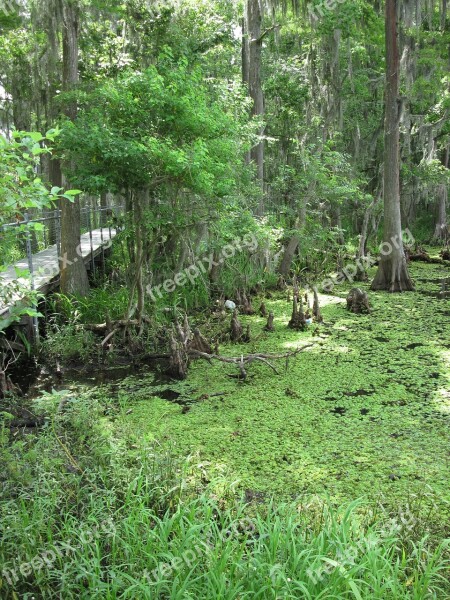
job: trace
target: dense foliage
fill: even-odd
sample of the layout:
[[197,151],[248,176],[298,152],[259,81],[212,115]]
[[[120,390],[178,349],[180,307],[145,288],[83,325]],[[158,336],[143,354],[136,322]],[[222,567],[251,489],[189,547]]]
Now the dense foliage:
[[[0,464],[0,597],[113,599],[256,598],[439,600],[450,597],[448,535],[449,300],[450,19],[447,0],[7,0],[0,2]],[[52,274],[37,289],[26,267],[39,249]],[[348,296],[365,298],[365,315],[343,311]]]

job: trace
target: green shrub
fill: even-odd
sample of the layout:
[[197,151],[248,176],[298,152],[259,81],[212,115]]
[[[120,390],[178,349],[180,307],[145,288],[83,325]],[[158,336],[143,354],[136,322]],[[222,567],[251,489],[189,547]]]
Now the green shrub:
[[96,343],[95,337],[93,333],[73,323],[69,323],[55,328],[53,332],[48,332],[46,337],[42,344],[41,353],[47,361],[54,361],[58,359],[66,361],[86,361],[95,353]]

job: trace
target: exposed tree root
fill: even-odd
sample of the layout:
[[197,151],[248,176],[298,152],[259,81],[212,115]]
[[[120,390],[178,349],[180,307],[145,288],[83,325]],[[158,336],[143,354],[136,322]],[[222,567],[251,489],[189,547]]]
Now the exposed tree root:
[[141,320],[135,319],[125,319],[112,322],[107,319],[106,323],[96,324],[85,324],[80,327],[99,335],[106,334],[101,343],[102,347],[106,345],[114,335],[120,331],[126,332],[129,327],[137,327],[142,328],[143,323],[150,323],[150,319],[144,315]]
[[201,333],[197,327],[194,331],[192,340],[189,346],[189,351],[194,350],[206,353],[212,354],[213,352],[211,345]]
[[245,292],[243,292],[242,296],[242,300],[241,313],[245,315],[253,315],[256,313],[255,312],[252,305],[251,298],[247,296]]
[[392,256],[388,257],[382,257],[382,258],[378,266],[378,270],[370,288],[374,291],[384,290],[391,292],[397,292],[414,291],[414,285],[409,275],[405,257],[401,258]]
[[419,247],[415,253],[408,253],[408,259],[413,262],[423,262],[437,264],[442,264],[448,266],[450,265],[450,250],[441,250],[441,257],[432,257],[425,251],[420,248]]
[[264,302],[262,302],[259,309],[259,313],[261,317],[265,318],[269,315],[267,315],[267,310]]
[[177,379],[184,380],[187,376],[189,365],[189,356],[187,352],[186,345],[182,339],[177,338],[176,329],[174,326],[170,338],[170,352],[168,373],[173,377]]
[[349,293],[346,300],[347,302],[347,309],[356,314],[363,313],[370,313],[370,308],[369,301],[367,293],[359,288],[353,288]]
[[289,328],[297,330],[304,330],[306,326],[306,321],[303,309],[303,302],[302,297],[295,293],[294,290],[293,307],[291,318],[288,324]]
[[286,289],[287,288],[287,284],[283,276],[281,274],[278,280],[276,286],[276,288],[282,291]]
[[274,323],[274,313],[270,311],[266,325],[264,327],[264,331],[271,332],[272,332],[275,330]]
[[314,287],[313,292],[314,296],[313,311],[313,315],[317,323],[321,323],[323,320],[323,318],[321,314],[318,295],[317,289],[318,288]]
[[236,342],[240,341],[243,335],[243,329],[242,325],[239,320],[237,314],[237,313],[236,309],[233,313],[231,322],[230,327],[230,337],[232,341]]

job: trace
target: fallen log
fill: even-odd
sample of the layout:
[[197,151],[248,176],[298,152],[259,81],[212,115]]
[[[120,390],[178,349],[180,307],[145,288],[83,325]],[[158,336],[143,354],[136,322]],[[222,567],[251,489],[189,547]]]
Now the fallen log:
[[9,423],[9,429],[24,428],[35,428],[42,427],[45,423],[45,419],[43,418],[28,419],[24,418],[20,418],[14,419]]
[[118,329],[130,326],[139,326],[139,321],[135,319],[129,320],[120,320],[113,322],[107,322],[99,324],[85,324],[81,326],[87,330],[95,333],[102,334],[106,333],[112,329]]
[[412,253],[407,254],[408,259],[413,262],[423,262],[435,264],[442,264],[450,267],[450,260],[446,260],[444,257],[440,258],[436,257],[431,257],[427,252],[422,251],[411,254]]
[[169,359],[170,357],[170,353],[146,353],[148,354],[144,354],[141,358],[142,361],[153,360],[162,360]]

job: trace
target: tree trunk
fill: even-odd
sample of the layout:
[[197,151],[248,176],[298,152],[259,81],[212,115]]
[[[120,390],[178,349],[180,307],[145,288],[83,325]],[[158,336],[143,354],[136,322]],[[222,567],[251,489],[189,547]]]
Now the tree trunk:
[[[417,54],[416,49],[416,36],[412,33],[415,26],[415,17],[412,2],[405,2],[400,4],[400,17],[402,24],[399,34],[399,44],[402,49],[400,61],[400,83],[405,97],[402,103],[399,125],[401,129],[400,146],[400,169],[404,165],[407,171],[412,171],[414,162],[413,131],[413,119],[411,113],[411,101],[409,100],[412,96],[416,73]],[[414,179],[411,175],[404,178],[402,182],[400,194],[401,216],[403,225],[408,227],[413,218],[415,199],[415,192]]]
[[[261,81],[262,35],[261,31],[262,25],[262,16],[260,0],[247,0],[245,12],[245,35],[243,50],[243,60],[248,62],[243,65],[243,77],[248,79],[249,92],[253,102],[252,115],[261,118],[264,116],[264,99]],[[263,139],[264,131],[263,125],[259,131],[261,138],[260,142],[251,150],[251,159],[255,162],[257,170],[257,180],[261,188],[261,198],[256,213],[261,216],[264,212],[264,203],[263,199],[264,185],[264,143]]]
[[[58,158],[53,158],[48,161],[48,175],[51,185],[57,187],[62,188],[63,186],[61,166],[61,162]],[[55,219],[51,219],[48,223],[49,231],[49,239],[51,244],[57,244],[59,241],[59,221]],[[60,212],[62,201],[58,200],[54,204],[54,208]]]
[[435,241],[442,242],[446,242],[448,236],[447,225],[446,208],[448,196],[447,184],[440,184],[437,189],[439,200],[438,211],[438,215],[433,238]]
[[298,229],[292,236],[289,241],[286,247],[284,252],[282,261],[278,270],[279,274],[285,277],[289,274],[292,262],[300,242],[300,235],[301,229],[305,226],[306,222],[306,205],[307,203],[305,199],[300,210],[300,215],[295,224]]
[[[439,185],[437,190],[439,199],[437,220],[433,239],[440,242],[448,242],[447,212],[446,211],[448,196],[448,183],[444,183]],[[449,146],[447,146],[442,163],[447,169],[449,164]]]
[[447,8],[447,0],[442,0],[441,5],[440,24],[441,31],[445,31],[446,22]]
[[[249,38],[247,26],[248,24],[247,12],[245,16],[242,20],[242,81],[244,85],[249,86]],[[243,10],[247,10],[246,8]]]
[[2,351],[0,365],[0,398],[4,398],[6,395],[8,391],[7,381],[6,376],[6,370],[5,365],[4,367],[6,360],[5,355]]
[[[84,262],[77,252],[80,244],[80,233],[81,221],[79,196],[73,202],[65,201],[61,203],[61,291],[66,294],[76,294],[84,297],[89,292],[89,283]],[[74,89],[78,82],[78,7],[76,1],[63,0],[63,91],[69,91]],[[76,101],[70,101],[65,108],[65,114],[72,120],[76,119],[77,109]],[[68,181],[63,176],[63,185],[68,187]]]
[[289,274],[290,268],[295,254],[297,250],[298,246],[300,242],[300,237],[299,233],[295,233],[290,239],[285,249],[280,267],[279,266],[278,272],[285,277]]
[[366,257],[367,242],[369,235],[369,230],[368,232],[370,218],[371,218],[373,211],[381,199],[381,186],[376,195],[376,196],[367,208],[364,214],[361,230],[359,244],[357,253],[356,257],[359,259]]
[[145,256],[144,251],[144,233],[145,229],[144,224],[143,210],[142,209],[148,198],[149,192],[147,188],[141,196],[138,192],[135,197],[134,218],[135,216],[135,234],[136,244],[135,283],[137,294],[137,311],[136,315],[138,320],[140,329],[142,328],[142,323],[145,307],[144,271]]
[[341,210],[339,205],[336,205],[335,210],[336,227],[337,231],[337,240],[339,245],[344,246],[345,244],[344,231],[343,233],[342,221]]
[[402,238],[400,202],[399,169],[399,110],[398,106],[399,86],[399,55],[397,29],[397,0],[386,0],[385,22],[386,50],[385,134],[384,161],[384,228],[382,254],[378,270],[372,285],[372,290],[387,290],[394,292],[413,290],[413,285],[408,273]]
[[[23,79],[25,74],[21,73],[19,65],[16,65],[15,71],[18,72],[13,74],[11,85],[11,91],[13,100],[12,105],[13,120],[14,126],[18,131],[31,131],[32,127],[31,122],[31,104],[29,98],[29,92],[28,87],[25,82],[28,80],[28,78]],[[31,74],[29,74],[29,79],[31,78]],[[22,67],[26,69],[26,66]]]

